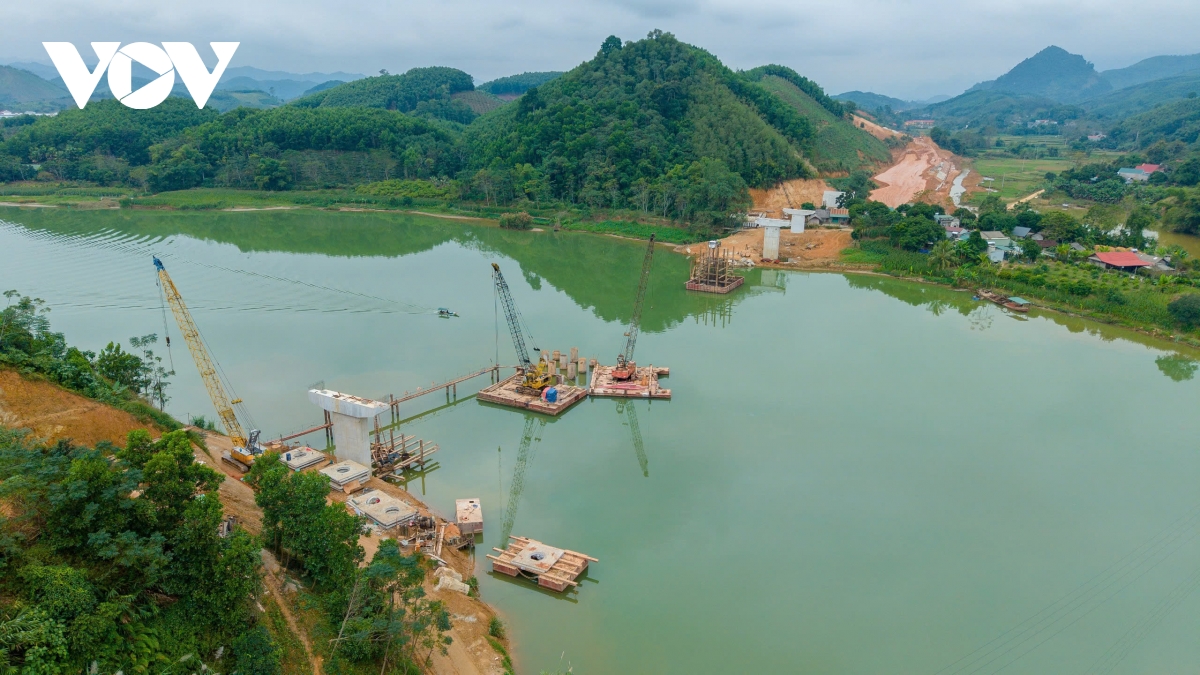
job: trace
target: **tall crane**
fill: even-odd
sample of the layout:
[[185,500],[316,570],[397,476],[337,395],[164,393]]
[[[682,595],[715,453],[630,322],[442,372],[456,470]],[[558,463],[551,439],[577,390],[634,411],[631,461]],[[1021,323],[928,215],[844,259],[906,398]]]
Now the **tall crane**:
[[[528,329],[523,327],[523,320],[515,305],[511,292],[497,264],[492,262],[494,285],[502,305],[523,375],[522,384],[518,386],[517,391],[528,395],[539,396],[544,389],[552,384],[553,380],[549,371],[549,365],[540,356],[536,366],[531,360],[525,342],[525,333]],[[535,345],[534,350],[539,351]]]
[[636,377],[636,366],[633,360],[634,351],[640,328],[641,316],[654,252],[655,236],[651,234],[645,254],[629,329],[625,334],[627,338],[624,352],[618,355],[616,365],[612,372],[613,381],[627,381]]
[[242,403],[240,399],[230,399],[221,381],[217,367],[204,345],[198,329],[178,290],[160,259],[154,256],[153,260],[163,292],[175,318],[222,424],[233,444],[232,452],[222,458],[245,471],[249,470],[256,455],[262,452],[258,444],[259,430],[251,430],[248,437],[234,412],[233,406]]
[[[540,442],[546,423],[546,419],[529,415],[526,419],[514,469],[514,473],[502,523],[501,543],[508,542],[514,524],[518,506],[523,487],[525,471],[536,447],[536,443]],[[537,425],[535,430],[535,421]]]

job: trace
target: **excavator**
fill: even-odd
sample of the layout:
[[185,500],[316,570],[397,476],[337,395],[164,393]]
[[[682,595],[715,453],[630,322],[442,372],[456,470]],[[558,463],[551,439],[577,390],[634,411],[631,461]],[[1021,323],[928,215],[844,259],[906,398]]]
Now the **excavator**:
[[255,459],[263,450],[259,443],[260,430],[252,429],[247,436],[232,407],[242,403],[241,399],[230,399],[218,374],[218,366],[208,353],[197,327],[179,292],[160,259],[154,256],[153,260],[162,290],[175,318],[181,333],[197,366],[210,398],[225,430],[234,445],[231,453],[224,453],[222,459],[236,466],[244,472],[249,470]]
[[633,360],[633,356],[637,338],[639,333],[641,317],[654,252],[655,238],[653,233],[650,237],[644,259],[633,312],[628,332],[625,333],[626,343],[624,351],[617,356],[617,362],[612,372],[612,380],[622,382],[629,381],[636,377],[636,364]]
[[[498,264],[492,263],[494,285],[503,308],[523,377],[522,382],[516,389],[518,393],[533,396],[540,396],[542,391],[554,383],[554,378],[550,373],[550,365],[540,357],[536,365],[531,360],[525,342],[525,335],[528,331],[527,327],[523,328],[524,321],[516,307],[510,290],[501,272]],[[534,346],[534,351],[539,352],[538,348]]]

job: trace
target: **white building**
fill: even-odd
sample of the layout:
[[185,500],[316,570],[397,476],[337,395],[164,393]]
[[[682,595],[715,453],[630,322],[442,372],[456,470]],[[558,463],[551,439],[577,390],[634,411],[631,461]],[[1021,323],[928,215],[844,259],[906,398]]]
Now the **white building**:
[[838,208],[838,201],[845,193],[841,191],[823,191],[822,206],[826,209]]

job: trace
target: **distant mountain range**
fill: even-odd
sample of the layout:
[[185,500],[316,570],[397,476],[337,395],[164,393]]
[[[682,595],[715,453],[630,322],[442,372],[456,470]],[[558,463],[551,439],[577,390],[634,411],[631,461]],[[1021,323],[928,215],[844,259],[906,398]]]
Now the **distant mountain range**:
[[871,92],[850,91],[835,98],[856,102],[864,110],[875,112],[889,106],[896,115],[890,119],[897,123],[906,119],[933,119],[946,128],[1005,127],[1029,123],[1038,119],[1087,122],[1089,128],[1107,128],[1117,121],[1187,97],[1200,91],[1200,54],[1181,56],[1158,56],[1146,59],[1127,67],[1099,72],[1082,55],[1072,54],[1057,46],[1050,46],[1023,61],[996,79],[978,83],[962,94],[942,101],[918,102],[906,101]]
[[[263,96],[217,96],[213,103],[220,110],[223,103],[233,104],[253,100],[259,108],[275,100],[275,105],[339,84],[365,78],[360,74],[343,72],[323,73],[319,72],[299,73],[265,70],[253,67],[243,66],[228,68],[217,85],[217,90],[243,94],[259,91]],[[50,64],[28,61],[0,67],[0,108],[12,107],[39,112],[44,112],[61,109],[71,104],[71,99],[56,69]],[[151,72],[134,63],[135,88],[138,81],[151,79]],[[108,95],[103,78],[97,90],[97,98]]]
[[890,106],[894,112],[898,112],[918,108],[950,99],[952,97],[945,95],[940,95],[921,101],[908,101],[870,92],[864,92],[856,90],[839,94],[832,97],[838,100],[855,102],[859,108],[870,111],[881,109]]

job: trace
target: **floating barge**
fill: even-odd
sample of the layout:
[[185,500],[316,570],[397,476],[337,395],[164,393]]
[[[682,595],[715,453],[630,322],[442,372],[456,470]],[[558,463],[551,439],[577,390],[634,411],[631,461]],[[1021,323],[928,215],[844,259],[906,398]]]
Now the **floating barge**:
[[590,562],[599,562],[595,558],[576,552],[550,546],[528,538],[510,535],[511,541],[506,549],[493,548],[499,555],[486,555],[492,560],[493,570],[513,577],[522,576],[535,579],[539,586],[563,593],[569,586],[578,586],[576,579],[584,572]]
[[985,289],[981,289],[976,292],[978,297],[992,302],[998,305],[1017,312],[1028,313],[1030,303],[1022,298],[1018,297],[1007,297]]
[[521,408],[548,415],[557,416],[587,396],[589,389],[563,384],[555,385],[558,392],[558,400],[552,404],[537,397],[521,393],[517,390],[523,381],[524,375],[519,373],[479,391],[476,398],[483,401],[516,408]]
[[671,399],[671,390],[659,387],[659,376],[669,376],[669,368],[650,366],[636,368],[636,376],[628,381],[614,381],[612,374],[614,366],[595,365],[592,370],[589,392],[592,396],[605,397]]

